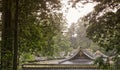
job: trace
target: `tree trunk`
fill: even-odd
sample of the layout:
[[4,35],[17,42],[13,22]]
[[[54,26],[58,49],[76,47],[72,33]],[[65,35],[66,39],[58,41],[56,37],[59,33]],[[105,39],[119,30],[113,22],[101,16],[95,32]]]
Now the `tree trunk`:
[[15,27],[14,32],[14,52],[13,65],[13,70],[17,70],[18,60],[18,55],[17,57],[18,53],[18,0],[15,0],[16,9],[15,10],[15,22],[14,29]]
[[[16,28],[17,24],[17,15],[16,10],[17,12],[16,4],[17,6],[16,1],[17,0],[2,0],[2,6],[3,4],[2,8],[3,6],[2,11],[2,40],[1,55],[1,70],[11,70],[15,69],[13,70],[17,69],[16,64],[17,66],[17,58],[16,60],[17,56],[17,53],[16,53],[18,49],[16,48],[18,47],[17,44],[17,29],[16,31],[17,27]],[[15,68],[14,66],[15,64]]]

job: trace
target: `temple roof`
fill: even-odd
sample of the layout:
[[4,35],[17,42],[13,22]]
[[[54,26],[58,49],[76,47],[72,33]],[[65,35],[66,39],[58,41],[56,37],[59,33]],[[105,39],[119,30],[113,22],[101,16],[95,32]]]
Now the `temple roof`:
[[69,63],[78,64],[88,64],[92,62],[95,58],[95,57],[92,53],[85,49],[82,49],[80,46],[75,53],[70,57],[60,62],[60,64],[68,63],[69,65]]
[[96,58],[101,57],[101,56],[105,58],[107,57],[109,57],[101,52],[102,51],[97,50],[94,54]]
[[95,59],[101,56],[105,57],[106,59],[107,56],[98,50],[97,51],[93,53],[94,52],[90,49],[84,49],[79,47],[78,49],[77,47],[76,51],[75,49],[73,53],[72,51],[73,54],[65,59],[49,60],[47,60],[38,62],[36,63],[45,64],[86,64],[84,65],[89,64],[93,64]]

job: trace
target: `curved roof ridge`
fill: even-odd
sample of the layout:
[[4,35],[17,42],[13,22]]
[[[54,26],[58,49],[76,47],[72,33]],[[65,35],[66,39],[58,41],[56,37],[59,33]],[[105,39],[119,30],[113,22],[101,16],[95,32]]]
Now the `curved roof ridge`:
[[83,53],[87,56],[92,59],[96,59],[92,56],[94,55],[89,54],[87,51],[83,50]]
[[99,50],[97,50],[94,54],[94,55],[98,55],[98,54],[104,57],[108,57],[108,56],[104,54],[104,53]]
[[81,49],[81,47],[78,47],[78,49],[76,49],[76,51],[73,55],[68,58],[64,59],[65,60],[58,62],[60,63],[65,62],[65,61],[74,59],[75,56],[79,55],[79,52],[82,52],[84,55],[93,60],[96,59],[91,55],[89,55],[91,54],[84,49]]

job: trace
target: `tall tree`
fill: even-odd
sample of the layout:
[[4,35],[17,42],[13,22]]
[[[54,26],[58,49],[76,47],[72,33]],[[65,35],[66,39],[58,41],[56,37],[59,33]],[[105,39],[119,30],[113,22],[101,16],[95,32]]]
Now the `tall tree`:
[[[17,12],[16,14],[17,7],[16,9],[17,5],[16,7],[17,4],[15,3],[18,1],[14,0],[3,0],[2,3],[3,6],[2,11],[3,9],[2,14],[2,22],[3,20],[2,26],[3,24],[2,33],[2,41],[1,54],[2,58],[1,56],[1,69],[4,70],[13,70],[14,65],[12,64],[14,64],[13,60],[14,54],[17,54],[12,51],[16,50],[17,44],[17,42],[15,45],[15,40],[16,42],[15,37],[16,39],[14,31],[17,30],[15,28],[17,23],[16,16]],[[17,58],[17,56],[14,57]]]

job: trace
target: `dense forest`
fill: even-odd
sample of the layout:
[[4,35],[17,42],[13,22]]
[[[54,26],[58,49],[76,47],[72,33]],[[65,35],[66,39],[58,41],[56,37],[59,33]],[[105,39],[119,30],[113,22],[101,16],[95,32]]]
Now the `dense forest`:
[[79,47],[92,49],[94,51],[99,50],[103,52],[110,57],[113,62],[112,66],[109,62],[105,63],[101,61],[103,61],[102,57],[96,59],[95,63],[101,68],[105,68],[109,69],[110,68],[114,69],[118,69],[120,64],[120,12],[120,0],[68,0],[67,3],[70,7],[66,9],[73,8],[77,9],[80,2],[83,6],[89,3],[93,3],[97,4],[94,7],[93,11],[88,14],[87,14],[78,20],[77,23],[72,23],[70,27],[68,27],[68,24],[65,16],[64,15],[65,12],[62,11],[63,7],[62,0],[0,0],[0,12],[1,16],[0,23],[0,54],[0,70],[21,70],[21,65],[30,61],[36,61],[36,57],[44,57],[48,60],[53,59],[66,58],[64,57],[71,55],[70,52]]

